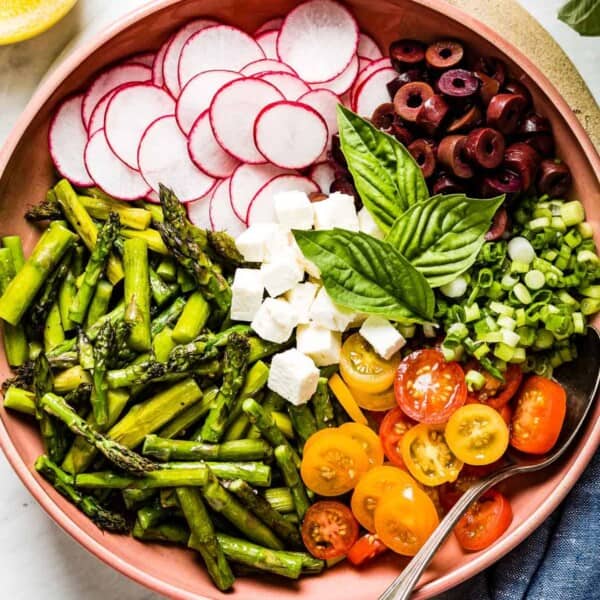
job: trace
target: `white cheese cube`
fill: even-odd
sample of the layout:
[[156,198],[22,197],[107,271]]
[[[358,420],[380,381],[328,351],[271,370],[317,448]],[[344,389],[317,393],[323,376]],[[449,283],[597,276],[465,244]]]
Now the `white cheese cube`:
[[279,343],[283,343],[289,340],[295,327],[298,325],[298,317],[296,311],[286,300],[280,299],[267,298],[261,305],[251,323],[251,327],[263,340]]
[[309,312],[319,287],[315,284],[310,282],[299,283],[286,293],[286,298],[290,304],[294,307],[298,315],[299,323],[305,324],[309,322]]
[[263,299],[264,289],[261,272],[259,269],[254,269],[238,268],[235,273],[231,289],[232,289],[231,319],[238,321],[252,321],[260,307]]
[[364,322],[359,331],[362,337],[366,340],[381,357],[388,360],[406,344],[406,340],[393,326],[388,320],[380,316],[371,315]]
[[343,332],[358,315],[349,309],[344,308],[334,303],[326,292],[325,288],[321,288],[317,294],[315,300],[311,306],[309,313],[310,319],[319,325],[330,330]]
[[301,265],[297,261],[295,253],[291,249],[287,249],[277,257],[265,263],[261,267],[262,281],[270,296],[274,297],[282,294],[291,289],[304,278],[304,271]]
[[312,205],[306,193],[299,191],[287,191],[276,194],[274,198],[275,212],[278,222],[282,225],[287,227],[296,229],[309,230],[313,227],[314,221],[314,214]]
[[318,202],[313,203],[315,218],[315,229],[331,229],[335,227],[355,231],[359,231],[359,222],[355,208],[353,196],[335,192],[326,199]]
[[339,363],[341,350],[341,332],[333,331],[313,323],[306,325],[298,325],[296,332],[297,349],[304,354],[311,358],[318,367],[327,366]]
[[267,242],[267,247],[265,261],[276,260],[284,252],[294,251],[295,240],[289,228],[279,225],[278,224],[276,229],[273,233],[271,237]]
[[291,349],[284,352],[274,355],[272,359],[267,386],[271,390],[275,392],[296,406],[307,403],[316,391],[320,373],[311,358],[303,354],[296,349]]
[[258,223],[250,226],[236,238],[236,246],[247,262],[263,262],[267,257],[268,246],[279,230],[279,226],[274,223]]
[[358,213],[359,230],[378,239],[383,239],[385,235],[383,231],[379,227],[366,207],[363,207]]

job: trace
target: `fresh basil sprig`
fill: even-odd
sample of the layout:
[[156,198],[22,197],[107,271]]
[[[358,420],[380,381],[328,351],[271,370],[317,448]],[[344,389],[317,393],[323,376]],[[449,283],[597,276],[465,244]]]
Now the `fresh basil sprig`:
[[469,199],[463,194],[452,194],[431,197],[412,206],[396,220],[386,239],[398,251],[419,271],[423,274],[432,287],[439,287],[454,280],[459,275],[472,266],[484,242],[484,237],[496,211],[503,201],[504,196],[487,199]]
[[600,2],[597,0],[570,0],[559,9],[558,18],[580,34],[584,36],[596,36],[600,35]]
[[319,230],[315,231],[293,230],[294,237],[305,257],[315,263],[320,270],[324,286],[333,301],[343,306],[360,312],[383,315],[391,320],[423,323],[432,321],[435,303],[433,291],[423,276],[397,251],[388,243],[368,235],[336,228],[331,230]]

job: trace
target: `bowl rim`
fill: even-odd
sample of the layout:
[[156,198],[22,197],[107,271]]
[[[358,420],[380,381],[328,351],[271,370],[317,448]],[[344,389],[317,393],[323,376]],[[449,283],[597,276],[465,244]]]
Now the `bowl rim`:
[[[473,555],[473,559],[457,569],[452,570],[419,588],[415,594],[415,600],[432,597],[456,586],[487,568],[515,547],[534,531],[562,501],[580,476],[600,445],[600,417],[590,424],[588,438],[575,456],[566,474],[552,493],[519,525],[490,548]],[[3,419],[0,419],[0,446],[13,469],[34,498],[57,524],[86,549],[110,566],[142,585],[168,597],[180,600],[214,600],[207,596],[188,592],[132,565],[95,540],[64,513],[48,494],[17,452]],[[152,0],[146,4],[130,11],[73,49],[68,55],[40,84],[13,127],[0,151],[0,176],[4,173],[9,160],[30,123],[44,104],[70,74],[105,43],[140,20],[168,7],[178,4],[182,0]],[[408,0],[414,4],[436,12],[484,37],[522,69],[552,101],[580,145],[596,176],[600,179],[600,156],[582,125],[557,89],[538,67],[515,46],[482,22],[444,0]]]

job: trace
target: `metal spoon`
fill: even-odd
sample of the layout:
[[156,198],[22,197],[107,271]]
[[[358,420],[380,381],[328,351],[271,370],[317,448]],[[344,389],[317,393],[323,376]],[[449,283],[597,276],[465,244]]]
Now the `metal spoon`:
[[379,600],[408,600],[415,586],[438,549],[471,504],[485,492],[502,481],[514,475],[529,473],[543,469],[553,464],[564,454],[578,434],[590,409],[594,403],[600,382],[600,333],[590,326],[586,336],[581,339],[578,345],[578,356],[576,360],[556,370],[555,377],[567,390],[567,409],[565,421],[554,451],[549,455],[538,457],[529,457],[512,451],[507,454],[508,465],[481,480],[466,491],[447,514],[427,541],[402,572],[379,598]]

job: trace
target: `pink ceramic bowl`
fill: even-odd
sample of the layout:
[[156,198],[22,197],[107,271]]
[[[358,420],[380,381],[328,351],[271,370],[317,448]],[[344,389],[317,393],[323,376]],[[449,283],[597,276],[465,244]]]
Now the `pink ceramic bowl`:
[[[101,67],[130,54],[159,47],[173,29],[194,17],[211,16],[252,31],[268,18],[285,13],[298,2],[294,0],[226,0],[156,0],[125,17],[72,54],[36,92],[0,153],[0,234],[19,232],[30,250],[38,234],[22,218],[25,205],[41,200],[54,177],[46,142],[49,121],[59,100],[83,86]],[[575,183],[574,196],[582,199],[598,235],[600,215],[600,158],[574,114],[549,81],[525,56],[487,27],[441,0],[348,0],[363,29],[372,34],[384,49],[396,37],[416,37],[428,40],[451,36],[465,41],[473,52],[499,56],[509,64],[512,74],[524,81],[532,92],[538,110],[551,119],[560,154],[568,160]],[[223,596],[214,589],[194,553],[165,546],[141,544],[130,538],[102,533],[84,516],[60,496],[33,471],[32,466],[43,446],[32,422],[1,410],[0,441],[9,461],[28,489],[54,520],[93,554],[138,582],[166,596],[179,599],[217,598]],[[514,520],[508,532],[492,547],[480,553],[464,554],[452,537],[443,547],[421,581],[415,598],[426,599],[454,586],[486,568],[522,541],[555,509],[579,477],[600,443],[600,409],[598,405],[571,457],[552,470],[527,479],[511,481],[508,488],[514,511]],[[285,584],[268,579],[240,579],[235,586],[235,597],[277,600],[293,597],[366,600],[376,598],[400,571],[403,559],[390,555],[363,572],[342,564],[322,576]],[[0,356],[0,378],[9,374],[4,358]]]

